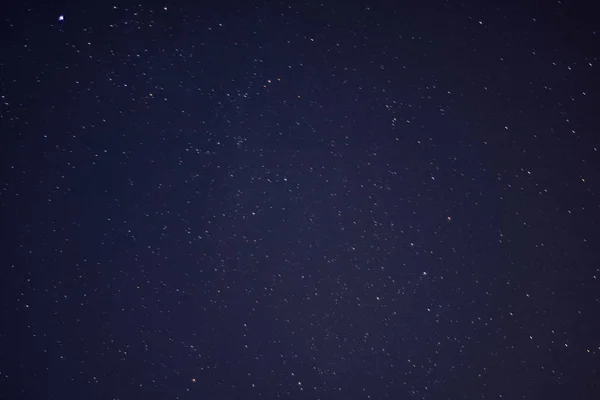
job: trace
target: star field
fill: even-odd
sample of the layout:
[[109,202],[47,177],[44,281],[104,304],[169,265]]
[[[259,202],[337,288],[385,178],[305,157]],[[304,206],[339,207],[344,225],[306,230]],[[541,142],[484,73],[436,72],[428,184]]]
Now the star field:
[[5,257],[0,269],[0,399],[538,399],[600,399],[600,208],[599,69],[600,29],[591,9],[571,2],[487,4],[430,0],[422,2],[336,4],[287,1],[146,6],[86,5],[25,7],[13,4],[3,12],[0,66],[0,230]]

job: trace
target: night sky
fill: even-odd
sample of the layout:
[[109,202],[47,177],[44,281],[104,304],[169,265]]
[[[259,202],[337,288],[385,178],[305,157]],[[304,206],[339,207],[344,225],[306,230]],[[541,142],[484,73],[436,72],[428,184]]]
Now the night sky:
[[146,6],[86,5],[27,7],[13,3],[1,12],[0,97],[0,243],[4,254],[0,270],[0,399],[600,399],[600,25],[592,10],[571,2],[429,1],[387,3],[252,2]]

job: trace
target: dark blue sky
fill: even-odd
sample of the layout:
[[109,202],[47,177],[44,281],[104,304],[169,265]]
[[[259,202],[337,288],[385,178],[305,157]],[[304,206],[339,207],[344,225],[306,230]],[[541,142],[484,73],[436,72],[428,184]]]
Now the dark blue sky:
[[5,257],[0,269],[0,399],[8,399],[594,399],[600,398],[600,249],[599,26],[590,9],[573,2],[463,2],[433,1],[343,4],[283,2],[143,6],[81,5],[32,7],[5,5],[1,22],[0,89],[0,231]]

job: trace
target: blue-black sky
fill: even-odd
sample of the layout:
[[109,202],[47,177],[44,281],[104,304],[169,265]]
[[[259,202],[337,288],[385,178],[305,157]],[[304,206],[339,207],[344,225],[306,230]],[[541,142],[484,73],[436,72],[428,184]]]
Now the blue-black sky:
[[0,270],[0,399],[600,399],[600,200],[600,113],[600,26],[591,9],[572,2],[431,1],[409,2],[335,3],[259,2],[145,6],[84,5],[27,7],[13,3],[2,10],[0,70],[0,233],[4,258]]

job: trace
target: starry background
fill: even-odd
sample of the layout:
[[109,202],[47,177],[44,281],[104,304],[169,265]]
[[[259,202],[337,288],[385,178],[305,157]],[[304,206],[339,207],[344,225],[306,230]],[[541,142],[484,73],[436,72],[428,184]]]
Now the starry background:
[[348,5],[291,2],[117,7],[110,5],[24,7],[4,5],[0,61],[1,241],[4,255],[0,271],[0,399],[385,399],[600,399],[600,239],[599,68],[600,30],[591,10],[571,2],[477,3],[450,0]]

